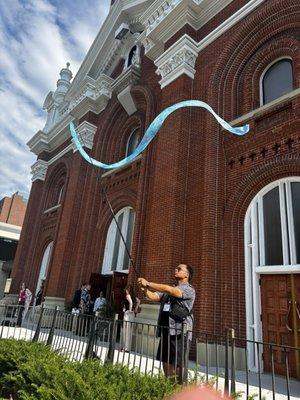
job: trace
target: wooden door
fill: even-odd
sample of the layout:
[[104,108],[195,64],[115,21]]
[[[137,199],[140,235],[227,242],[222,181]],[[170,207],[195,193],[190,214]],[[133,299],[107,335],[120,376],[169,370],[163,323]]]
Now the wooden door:
[[[291,293],[291,282],[290,275],[285,274],[279,275],[261,275],[261,294],[262,314],[261,318],[262,322],[263,341],[267,343],[274,343],[293,347],[295,344],[294,332],[290,330],[293,326],[292,310],[290,309]],[[278,348],[274,347],[273,355],[274,361],[275,373],[285,375],[286,371],[285,352]],[[269,346],[264,346],[263,354],[264,371],[271,372],[271,354]],[[296,362],[295,351],[287,350],[290,372],[290,376],[296,376]],[[300,303],[300,277],[296,276],[295,283],[296,295],[298,306]]]
[[119,315],[119,319],[121,319],[123,315],[122,308],[122,301],[125,299],[124,290],[127,285],[128,274],[120,272],[115,271],[113,272],[112,283],[111,294],[111,298],[115,305],[116,309],[116,311]]

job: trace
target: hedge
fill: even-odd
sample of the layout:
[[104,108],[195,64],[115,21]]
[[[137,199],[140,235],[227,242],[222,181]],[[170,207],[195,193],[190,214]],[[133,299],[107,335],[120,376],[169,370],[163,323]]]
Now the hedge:
[[0,397],[8,400],[10,395],[15,400],[116,400],[158,400],[178,390],[178,386],[172,383],[160,374],[153,376],[141,374],[138,370],[133,371],[122,365],[100,364],[98,360],[90,360],[82,362],[70,362],[64,357],[56,353],[44,344],[2,339],[0,343]]

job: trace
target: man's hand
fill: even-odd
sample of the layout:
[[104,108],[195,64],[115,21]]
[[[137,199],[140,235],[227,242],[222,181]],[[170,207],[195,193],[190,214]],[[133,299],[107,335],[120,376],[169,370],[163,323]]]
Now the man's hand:
[[144,278],[140,277],[139,279],[138,277],[138,283],[142,288],[146,288],[148,284],[148,281]]

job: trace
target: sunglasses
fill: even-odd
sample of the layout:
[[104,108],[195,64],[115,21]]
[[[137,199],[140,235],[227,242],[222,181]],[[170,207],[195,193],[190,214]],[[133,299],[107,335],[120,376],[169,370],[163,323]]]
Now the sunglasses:
[[175,270],[180,271],[185,271],[185,269],[179,266],[180,267],[175,267]]

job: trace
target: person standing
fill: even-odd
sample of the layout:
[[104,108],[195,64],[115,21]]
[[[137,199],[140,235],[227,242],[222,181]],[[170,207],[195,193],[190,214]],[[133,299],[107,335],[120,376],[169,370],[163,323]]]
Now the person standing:
[[21,285],[18,297],[18,308],[17,321],[16,325],[17,327],[21,327],[24,309],[25,305],[26,295],[26,289],[24,281]]
[[100,291],[98,299],[97,297],[96,299],[93,307],[93,311],[94,313],[98,311],[101,312],[102,307],[106,304],[106,300],[103,294],[103,291]]
[[30,304],[32,300],[32,293],[28,287],[26,287],[25,290],[25,305],[22,319],[24,320],[26,315],[27,315],[28,309],[29,311]]
[[88,314],[90,313],[91,299],[90,293],[89,293],[91,286],[90,284],[85,284],[83,288],[81,290],[80,304],[79,305],[80,314]]
[[135,317],[138,312],[140,304],[140,300],[138,298],[135,293],[132,285],[127,285],[124,291],[125,293],[125,298],[123,302],[123,329],[122,342],[122,346],[121,350],[126,351],[124,352],[130,351],[131,346],[132,332],[132,328],[133,322]]
[[86,288],[87,284],[86,283],[82,283],[81,287],[75,291],[72,303],[72,307],[77,310],[79,309],[81,298],[82,290]]
[[[190,284],[193,274],[193,269],[190,265],[184,264],[180,264],[175,268],[174,275],[176,282],[175,286],[151,282],[149,282],[144,278],[138,278],[138,283],[147,299],[156,302],[160,302],[160,308],[158,322],[157,336],[160,337],[160,341],[157,353],[157,360],[162,361],[165,375],[171,377],[179,377],[179,367],[182,366],[182,360],[187,364],[190,344],[192,337],[193,321],[192,310],[195,299],[195,290]],[[182,326],[183,321],[187,324],[187,335],[184,341],[181,340]],[[187,344],[182,349],[182,343]]]
[[39,306],[42,302],[43,301],[44,285],[45,281],[43,280],[42,279],[41,285],[38,292],[37,291],[36,297],[35,306]]

